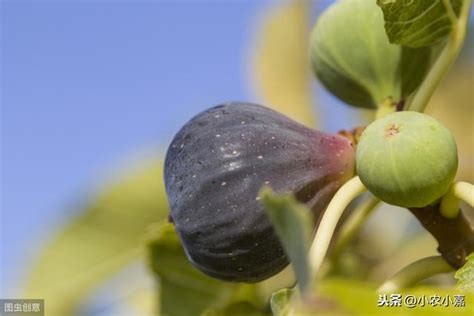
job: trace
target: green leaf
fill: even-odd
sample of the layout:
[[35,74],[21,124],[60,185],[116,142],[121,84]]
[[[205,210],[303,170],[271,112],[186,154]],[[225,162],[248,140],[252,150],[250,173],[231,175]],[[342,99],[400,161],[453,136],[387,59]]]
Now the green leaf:
[[314,100],[312,95],[310,69],[308,63],[308,28],[310,17],[311,1],[292,0],[287,4],[279,4],[264,14],[262,21],[259,23],[258,32],[255,41],[252,69],[254,69],[255,81],[258,91],[269,106],[290,117],[309,126],[317,125],[316,118],[313,107]]
[[142,243],[147,225],[165,217],[168,212],[168,207],[162,178],[163,160],[153,160],[141,163],[111,181],[96,197],[91,200],[79,214],[54,235],[51,241],[41,251],[41,256],[33,262],[27,281],[25,292],[22,296],[26,298],[44,298],[47,303],[48,314],[61,316],[75,314],[82,302],[100,285],[128,265],[143,259]]
[[297,202],[291,194],[277,196],[270,188],[264,187],[260,194],[263,205],[267,214],[272,222],[273,226],[283,245],[285,252],[289,256],[298,281],[298,284],[302,290],[306,290],[309,286],[311,282],[311,273],[307,255],[310,247],[313,219],[312,221],[311,211],[305,206]]
[[[474,312],[474,295],[465,293],[461,294],[456,289],[447,289],[439,287],[430,287],[422,286],[399,291],[395,293],[378,294],[373,284],[344,279],[327,279],[319,283],[317,290],[311,298],[307,298],[303,301],[293,301],[292,306],[294,311],[294,315],[305,315],[320,316],[345,315],[364,316],[368,315],[387,316],[399,315],[408,316],[450,316],[454,315],[461,316],[472,316]],[[401,306],[378,306],[384,294],[389,301],[392,294],[396,295],[401,294]],[[464,295],[465,307],[457,307],[452,304],[458,295]],[[420,301],[413,307],[409,307],[405,300],[407,296],[411,296]],[[438,304],[434,306],[429,301],[433,299]],[[441,305],[441,301],[446,304],[448,297],[449,301],[448,306]],[[425,306],[420,306],[423,300]]]
[[287,316],[291,314],[291,300],[294,294],[294,290],[285,288],[278,291],[273,294],[271,298],[271,309],[273,313],[274,316]]
[[251,304],[258,306],[262,304],[257,295],[256,285],[252,285],[226,282],[211,278],[205,275],[190,264],[181,245],[173,225],[164,221],[152,226],[150,233],[151,238],[148,244],[148,250],[151,268],[158,278],[159,282],[159,289],[160,315],[184,316],[189,315],[198,315],[206,310],[233,308],[241,308],[227,306],[233,303],[246,302],[245,306]]
[[458,289],[465,291],[473,292],[474,294],[474,253],[472,253],[467,257],[467,261],[455,274],[455,278],[458,280],[457,285]]
[[397,75],[400,81],[400,92],[401,98],[406,98],[419,87],[426,75],[429,67],[436,55],[435,49],[426,48],[412,48],[401,46],[400,49],[400,57],[398,68],[399,73]]
[[460,12],[462,4],[462,0],[428,0],[418,1],[396,0],[377,0],[378,6],[382,9],[385,21],[385,29],[390,42],[411,47],[420,47],[432,45],[441,40],[449,34]]
[[403,47],[389,42],[383,28],[383,14],[374,1],[360,0],[346,0],[337,2],[321,14],[311,34],[311,59],[314,72],[325,87],[341,100],[351,105],[364,108],[377,108],[387,97],[391,97],[397,102],[408,97],[420,85],[424,78],[431,61],[431,48],[426,47],[417,49]]
[[205,311],[200,315],[205,316],[260,316],[271,315],[268,313],[262,312],[261,310],[252,304],[247,302],[236,302],[238,303],[233,303],[223,308],[219,309],[210,309]]

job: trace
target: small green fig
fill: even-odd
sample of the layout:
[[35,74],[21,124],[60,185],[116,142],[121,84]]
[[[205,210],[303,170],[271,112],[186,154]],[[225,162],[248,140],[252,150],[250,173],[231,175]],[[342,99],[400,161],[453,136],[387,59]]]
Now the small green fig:
[[327,89],[341,100],[353,106],[368,108],[376,108],[383,100],[389,96],[398,101],[404,98],[417,88],[423,79],[430,61],[430,48],[411,49],[390,43],[384,29],[384,21],[382,12],[375,1],[365,0],[346,0],[336,2],[320,15],[311,35],[310,52],[311,62],[315,73],[318,78]]
[[356,168],[362,182],[374,195],[387,203],[403,207],[425,207],[436,201],[447,191],[455,176],[458,164],[457,151],[455,140],[447,128],[430,116],[416,112],[404,111],[390,114],[370,124],[361,135],[356,152]]

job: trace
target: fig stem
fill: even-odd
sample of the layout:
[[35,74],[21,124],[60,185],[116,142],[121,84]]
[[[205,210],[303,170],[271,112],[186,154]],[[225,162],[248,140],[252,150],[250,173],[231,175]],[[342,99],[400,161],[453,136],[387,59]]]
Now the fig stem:
[[463,2],[459,17],[453,21],[451,32],[445,46],[439,56],[434,63],[420,87],[415,94],[410,105],[409,105],[408,110],[423,112],[436,89],[438,85],[449,70],[456,59],[462,47],[465,38],[471,3],[471,0],[465,0]]
[[459,213],[459,205],[461,200],[467,203],[469,206],[474,207],[474,185],[467,182],[460,181],[452,184],[448,191],[442,199],[440,207],[440,212],[444,217],[449,218],[455,218]]
[[394,101],[392,97],[391,98],[390,96],[386,98],[380,103],[378,108],[376,112],[375,119],[379,119],[389,114],[393,113],[397,111],[397,102]]
[[450,272],[454,270],[452,266],[448,264],[442,256],[431,256],[416,261],[403,268],[391,278],[383,283],[377,290],[380,293],[392,293],[401,289],[409,287],[424,279],[437,274]]
[[382,201],[370,194],[355,208],[350,216],[343,225],[340,229],[340,232],[334,247],[332,251],[332,256],[333,260],[337,260],[337,259],[341,253],[360,230],[362,226],[376,208]]
[[474,251],[474,229],[463,212],[459,212],[458,216],[454,218],[447,218],[442,215],[440,211],[440,201],[438,203],[421,208],[409,208],[409,211],[417,218],[420,223],[438,242],[438,251],[451,266],[457,269],[465,264],[468,255]]
[[350,203],[354,199],[363,192],[367,190],[360,180],[359,176],[356,176],[344,184],[336,193],[332,199],[323,215],[312,244],[310,248],[309,257],[310,265],[313,276],[316,276],[322,264],[328,250],[330,243],[338,222],[345,209]]

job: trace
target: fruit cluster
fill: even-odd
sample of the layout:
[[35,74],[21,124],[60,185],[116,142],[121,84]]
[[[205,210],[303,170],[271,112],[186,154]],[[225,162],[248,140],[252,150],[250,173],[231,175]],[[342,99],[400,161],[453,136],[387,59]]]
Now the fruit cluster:
[[[458,163],[456,143],[450,132],[431,116],[411,111],[403,111],[403,107],[391,108],[366,128],[360,137],[348,137],[343,133],[334,135],[308,128],[269,108],[251,103],[228,103],[213,107],[197,115],[184,125],[174,138],[168,150],[165,163],[165,184],[171,210],[170,218],[174,224],[186,253],[193,265],[208,275],[228,281],[256,282],[265,279],[281,271],[289,261],[259,199],[258,193],[263,186],[269,186],[277,193],[291,193],[312,211],[315,229],[337,190],[356,175],[371,193],[386,203],[413,209],[432,209],[449,189],[456,174]],[[359,0],[346,0],[335,4],[321,15],[311,35],[311,59],[314,73],[328,90],[343,101],[355,107],[377,108],[388,99],[394,99],[400,106],[417,89],[425,76],[427,49],[409,49],[389,42],[384,31],[382,13],[373,1]],[[348,25],[352,32],[346,32]]]

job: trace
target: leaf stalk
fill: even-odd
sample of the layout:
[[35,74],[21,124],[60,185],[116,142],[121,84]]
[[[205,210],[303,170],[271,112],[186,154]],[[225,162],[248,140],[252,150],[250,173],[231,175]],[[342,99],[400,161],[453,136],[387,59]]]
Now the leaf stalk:
[[391,293],[411,286],[422,280],[437,274],[450,272],[454,270],[445,260],[442,256],[430,256],[432,257],[427,257],[414,262],[405,267],[388,280],[381,285],[378,290],[379,293]]
[[363,192],[367,190],[360,180],[361,179],[357,176],[347,182],[338,190],[329,204],[322,218],[310,249],[309,257],[312,274],[316,277],[319,270],[327,253],[330,243],[338,222],[345,209],[350,203],[354,199]]
[[332,253],[332,258],[336,259],[360,230],[362,226],[381,202],[382,201],[372,195],[369,196],[356,207],[350,216],[341,228],[340,232]]
[[460,15],[452,25],[452,29],[447,42],[441,53],[428,73],[425,79],[416,93],[408,109],[409,110],[414,111],[423,112],[440,82],[449,70],[459,54],[460,51],[465,38],[467,25],[471,4],[471,0],[464,0],[461,10]]
[[467,203],[469,206],[474,207],[474,185],[467,182],[460,181],[453,184],[451,186],[447,193],[446,193],[442,199],[440,207],[440,212],[444,217],[449,218],[454,218],[458,216],[459,212],[459,205],[461,200]]

